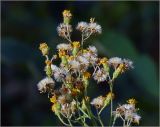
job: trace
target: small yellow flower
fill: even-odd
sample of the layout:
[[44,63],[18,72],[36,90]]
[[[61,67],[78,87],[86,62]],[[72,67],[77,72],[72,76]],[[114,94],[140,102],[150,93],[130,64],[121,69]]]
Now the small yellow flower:
[[84,72],[83,75],[84,78],[87,79],[91,77],[91,74],[88,72]]
[[41,51],[43,55],[48,55],[49,48],[47,44],[44,42],[45,43],[41,43],[39,47],[39,48]]
[[132,98],[126,101],[128,102],[126,103],[133,104],[135,105],[137,102],[134,98]]
[[63,20],[64,24],[69,24],[71,19],[72,15],[69,10],[65,10],[62,12],[63,16]]
[[88,53],[89,51],[85,49],[83,49],[83,53]]
[[68,59],[68,61],[70,61],[74,60],[74,56],[69,56]]
[[80,42],[79,41],[76,41],[72,42],[73,49],[74,48],[80,48]]
[[56,102],[57,103],[53,104],[51,108],[53,112],[55,112],[56,115],[58,115],[60,110],[61,110],[61,105],[60,104]]
[[54,97],[53,95],[51,99],[50,97],[50,102],[55,103],[56,103],[57,99],[57,98],[54,94]]
[[73,88],[71,91],[72,96],[77,96],[80,92],[80,90],[76,88]]
[[55,105],[53,104],[51,108],[51,109],[54,113],[55,109]]
[[103,64],[107,62],[109,60],[105,57],[101,59],[100,60],[100,64]]
[[50,66],[52,62],[49,60],[47,60],[45,61],[46,65]]
[[72,15],[72,13],[71,15],[70,10],[65,10],[62,12],[63,16],[64,17],[70,17],[71,19]]
[[106,96],[107,99],[110,100],[111,100],[112,97],[112,100],[115,96],[114,93],[109,92]]
[[58,52],[60,59],[61,57],[66,55],[66,52],[63,50],[59,50],[59,54]]

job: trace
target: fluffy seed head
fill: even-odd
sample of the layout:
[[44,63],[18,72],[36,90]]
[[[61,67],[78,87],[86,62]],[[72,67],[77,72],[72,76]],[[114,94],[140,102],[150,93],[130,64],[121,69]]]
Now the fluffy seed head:
[[50,90],[51,89],[55,88],[54,87],[55,82],[54,81],[52,78],[47,77],[43,79],[37,84],[38,90],[41,92],[39,93],[44,93]]
[[105,98],[102,96],[98,96],[100,97],[95,98],[91,101],[91,105],[93,105],[97,108],[102,108],[103,107]]
[[88,27],[88,23],[81,21],[83,22],[79,22],[76,28],[78,30],[82,32],[83,31]]

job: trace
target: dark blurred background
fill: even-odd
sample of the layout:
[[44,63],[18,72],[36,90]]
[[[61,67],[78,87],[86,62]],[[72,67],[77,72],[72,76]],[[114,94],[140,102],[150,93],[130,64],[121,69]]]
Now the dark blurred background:
[[[56,51],[55,46],[59,43],[66,42],[58,36],[56,30],[57,25],[62,21],[62,11],[65,9],[70,9],[73,15],[72,23],[74,28],[78,21],[89,21],[89,17],[95,17],[97,22],[102,26],[103,30],[102,34],[91,38],[86,45],[90,44],[94,45],[98,48],[100,56],[106,56],[111,57],[116,56],[130,59],[134,61],[135,70],[131,70],[124,74],[116,80],[114,88],[115,94],[114,109],[119,104],[124,104],[129,97],[134,97],[138,100],[139,113],[142,117],[140,124],[142,126],[159,126],[159,78],[158,72],[159,64],[159,2],[147,2],[143,1],[139,2],[88,2],[84,1],[74,2],[18,2],[2,2],[1,3],[1,14],[2,18],[1,27],[1,84],[1,125],[28,126],[33,125],[41,126],[46,125],[44,126],[62,125],[51,110],[51,104],[46,95],[39,94],[36,84],[45,76],[44,69],[44,60],[38,48],[40,42],[45,41],[49,44],[52,49],[52,53]],[[96,85],[94,81],[90,86],[90,90],[89,94],[91,97],[95,97],[101,94],[105,95],[108,90],[108,86],[105,84]],[[76,40],[80,39],[80,32],[76,32],[72,34],[72,39]],[[103,120],[107,125],[107,118],[108,110],[106,110],[102,114]]]

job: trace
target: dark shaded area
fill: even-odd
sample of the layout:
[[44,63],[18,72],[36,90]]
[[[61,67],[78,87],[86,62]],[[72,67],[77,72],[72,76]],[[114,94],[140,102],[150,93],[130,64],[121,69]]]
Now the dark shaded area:
[[[115,106],[119,103],[122,104],[130,97],[135,97],[138,101],[139,112],[142,117],[140,124],[142,126],[158,126],[159,120],[159,81],[158,77],[159,59],[159,2],[147,2],[143,1],[139,2],[64,2],[7,2],[2,1],[1,4],[1,12],[2,18],[1,31],[1,66],[2,72],[1,97],[2,125],[26,126],[35,125],[40,126],[44,125],[46,126],[61,125],[51,110],[49,99],[47,99],[47,95],[43,95],[39,94],[36,85],[40,79],[42,79],[45,75],[43,69],[44,63],[44,59],[38,49],[39,43],[45,41],[52,47],[52,53],[56,51],[55,45],[64,41],[63,39],[59,38],[56,32],[56,27],[62,20],[62,16],[61,14],[64,9],[70,9],[73,14],[73,19],[72,23],[74,27],[78,21],[87,21],[91,17],[95,17],[97,22],[102,25],[103,31],[102,35],[90,38],[87,44],[93,44],[97,47],[101,56],[106,56],[111,57],[116,56],[129,58],[133,60],[134,62],[135,69],[123,74],[116,82],[114,88],[116,97],[114,102]],[[89,96],[95,97],[100,94],[105,94],[109,87],[105,84],[96,85],[94,82],[90,86]],[[72,37],[73,41],[80,39],[80,33],[75,32]],[[102,114],[104,122],[106,121],[107,110]]]

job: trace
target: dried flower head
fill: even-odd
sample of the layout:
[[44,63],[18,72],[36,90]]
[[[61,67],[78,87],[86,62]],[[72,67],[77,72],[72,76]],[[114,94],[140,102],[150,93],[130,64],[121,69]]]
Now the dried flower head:
[[117,107],[116,112],[115,110],[113,115],[115,115],[117,117],[123,118],[127,121],[131,121],[133,123],[137,123],[138,125],[141,118],[137,113],[138,108],[137,110],[135,107],[135,99],[130,99],[126,102],[130,103],[128,104],[119,105],[121,106]]
[[67,34],[72,32],[72,28],[71,25],[67,24],[67,25],[63,23],[59,24],[59,26],[57,27],[57,31],[59,36],[65,38],[68,36],[69,35]]
[[96,80],[99,84],[99,82],[103,82],[107,80],[108,74],[105,70],[104,72],[104,69],[99,69],[99,70],[95,72],[94,76],[94,80]]
[[100,25],[93,21],[96,19],[92,18],[91,17],[90,22],[88,25],[88,30],[92,33],[96,33],[101,34],[102,33],[102,29]]
[[79,22],[76,28],[78,30],[82,32],[86,29],[88,28],[88,24],[89,23],[85,22],[81,21],[83,22]]
[[53,89],[54,87],[55,82],[54,81],[52,78],[47,77],[43,79],[37,84],[38,90],[42,93],[44,93]]
[[98,110],[98,108],[102,108],[104,105],[105,97],[101,96],[100,96],[96,98],[95,98],[91,101],[91,105],[94,105]]
[[127,59],[123,59],[123,62],[125,66],[124,65],[125,69],[131,69],[129,68],[133,69],[134,67],[133,66],[133,62],[131,60]]
[[123,63],[123,60],[121,58],[117,57],[113,57],[111,58],[110,58],[108,62],[109,62],[110,66],[111,65],[116,69],[117,68],[119,64]]
[[67,50],[68,51],[72,49],[72,48],[70,44],[62,43],[60,44],[58,44],[57,47],[58,50]]

